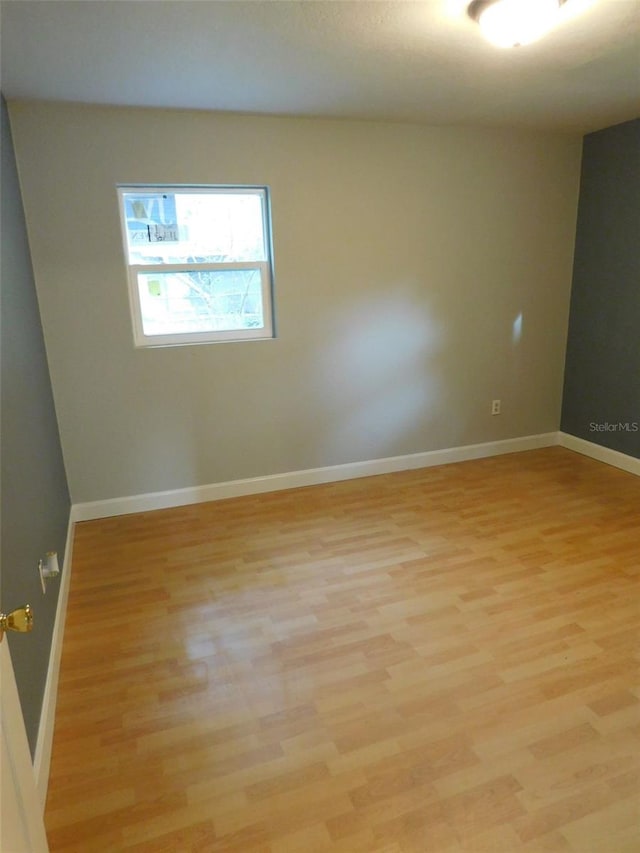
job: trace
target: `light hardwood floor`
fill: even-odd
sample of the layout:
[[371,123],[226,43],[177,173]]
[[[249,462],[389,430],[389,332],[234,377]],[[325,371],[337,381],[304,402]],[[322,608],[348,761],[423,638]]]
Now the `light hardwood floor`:
[[640,711],[637,663],[640,605],[640,479],[559,447],[490,459],[86,523],[77,526],[46,821],[52,851],[303,853],[424,853],[548,851],[583,853],[637,853],[640,849]]

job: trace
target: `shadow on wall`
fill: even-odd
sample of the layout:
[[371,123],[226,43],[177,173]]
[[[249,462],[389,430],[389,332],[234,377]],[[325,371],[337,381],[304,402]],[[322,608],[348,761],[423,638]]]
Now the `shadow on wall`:
[[353,447],[358,445],[362,460],[414,452],[424,447],[424,433],[443,411],[442,384],[434,365],[444,346],[444,330],[436,321],[423,298],[418,302],[407,287],[395,284],[389,287],[389,295],[364,304],[356,303],[342,312],[331,332],[320,368],[319,386],[324,402],[324,455],[335,460],[350,461]]
[[[318,393],[323,399],[320,454],[335,464],[424,452],[474,442],[468,431],[471,423],[485,432],[481,440],[501,439],[510,428],[510,418],[491,418],[486,377],[499,396],[514,398],[525,373],[523,342],[526,331],[523,310],[512,310],[501,325],[500,335],[487,336],[492,329],[485,326],[480,318],[469,317],[466,329],[470,337],[463,337],[464,327],[447,327],[427,301],[409,284],[389,286],[389,294],[363,304],[355,303],[340,313],[328,337],[319,369]],[[353,448],[358,447],[358,459],[353,458]]]

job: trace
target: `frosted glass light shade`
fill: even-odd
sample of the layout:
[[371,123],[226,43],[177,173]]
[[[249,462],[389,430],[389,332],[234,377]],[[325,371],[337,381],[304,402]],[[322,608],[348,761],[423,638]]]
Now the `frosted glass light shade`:
[[486,38],[495,45],[501,47],[513,47],[528,44],[538,39],[553,27],[557,19],[558,11],[564,0],[475,0],[469,7],[469,15],[478,22]]

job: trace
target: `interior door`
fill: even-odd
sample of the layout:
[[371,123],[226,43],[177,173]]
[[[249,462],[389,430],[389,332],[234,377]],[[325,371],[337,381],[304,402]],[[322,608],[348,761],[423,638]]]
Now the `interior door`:
[[45,832],[41,805],[37,793],[34,773],[7,640],[0,642],[0,790],[0,850],[4,853],[48,853],[49,849]]

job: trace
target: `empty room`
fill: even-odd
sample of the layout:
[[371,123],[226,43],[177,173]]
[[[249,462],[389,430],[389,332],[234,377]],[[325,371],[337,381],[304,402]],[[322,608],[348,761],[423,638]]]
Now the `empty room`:
[[1,402],[0,705],[2,718],[1,853],[634,853],[640,850],[640,594],[640,0],[255,0],[1,0]]

